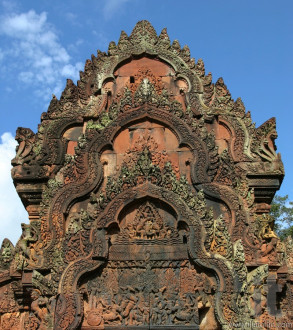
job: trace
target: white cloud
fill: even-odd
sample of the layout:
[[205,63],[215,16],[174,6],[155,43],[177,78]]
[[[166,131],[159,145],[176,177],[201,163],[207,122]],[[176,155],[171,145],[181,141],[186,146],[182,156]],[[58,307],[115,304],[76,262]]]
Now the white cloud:
[[80,48],[83,43],[84,45],[84,40],[82,39],[78,39],[73,43],[68,45],[68,50],[72,51],[70,52],[78,53],[80,52]]
[[71,25],[75,26],[82,27],[83,23],[84,22],[81,22],[77,14],[75,14],[71,12],[68,12],[64,13],[65,20],[66,19]]
[[60,85],[65,86],[64,76],[66,72],[66,78],[71,78],[75,80],[79,79],[79,71],[84,67],[80,62],[71,64],[71,58],[67,51],[60,42],[53,25],[48,22],[46,11],[39,14],[33,10],[27,12],[18,14],[14,13],[5,15],[0,18],[0,33],[7,38],[4,48],[0,50],[0,59],[5,58],[6,67],[9,67],[9,61],[13,61],[11,68],[18,70],[18,80],[29,87],[33,86],[36,93],[44,99],[50,99],[53,90],[61,92],[61,89],[55,87]]
[[11,160],[15,155],[15,148],[17,144],[12,135],[12,134],[7,132],[1,136],[0,151],[0,174],[1,172],[0,181],[0,245],[5,237],[9,238],[14,245],[16,243],[21,234],[21,228],[20,224],[24,222],[28,223],[28,215],[14,187],[10,172],[11,170]]
[[67,77],[69,76],[75,78],[73,79],[78,79],[79,74],[79,71],[83,69],[83,64],[80,62],[79,62],[74,65],[69,64],[64,66],[62,70],[61,71],[62,76]]
[[77,20],[78,20],[78,16],[75,14],[71,12],[69,12],[65,13],[66,20],[67,19],[72,22],[73,22]]
[[17,15],[16,14],[5,17],[1,25],[1,30],[7,35],[12,36],[17,38],[24,37],[25,39],[29,39],[34,38],[39,33],[43,33],[43,28],[46,22],[47,18],[47,14],[44,12],[40,14],[41,15],[36,14],[34,10],[30,10],[28,13],[24,13]]
[[32,83],[34,75],[32,72],[21,72],[18,77],[20,81],[21,81],[28,84],[31,83]]
[[129,1],[130,0],[106,0],[103,9],[103,14],[105,19],[107,20],[113,17],[121,8],[125,3]]

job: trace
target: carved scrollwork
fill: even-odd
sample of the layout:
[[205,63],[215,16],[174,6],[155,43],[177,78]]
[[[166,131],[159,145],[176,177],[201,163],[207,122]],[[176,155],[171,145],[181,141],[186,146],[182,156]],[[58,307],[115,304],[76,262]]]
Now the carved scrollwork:
[[213,84],[211,73],[206,74],[203,61],[193,59],[187,46],[181,47],[177,39],[171,43],[165,28],[159,36],[148,21],[140,21],[129,36],[123,31],[118,42],[110,42],[108,53],[100,52],[87,61],[76,85],[69,79],[59,101],[54,95],[47,112],[43,114],[36,135],[30,129],[18,128],[16,138],[19,144],[13,166],[12,175],[17,189],[29,214],[30,224],[22,224],[23,233],[15,247],[5,238],[0,251],[0,294],[5,299],[0,304],[0,328],[61,329],[123,327],[223,328],[228,329],[252,320],[275,320],[267,305],[270,297],[268,282],[275,274],[283,289],[275,301],[288,312],[292,306],[292,243],[289,239],[285,247],[273,231],[273,220],[267,215],[269,204],[283,177],[283,167],[274,143],[277,136],[273,118],[256,129],[241,99],[234,101],[222,78]]

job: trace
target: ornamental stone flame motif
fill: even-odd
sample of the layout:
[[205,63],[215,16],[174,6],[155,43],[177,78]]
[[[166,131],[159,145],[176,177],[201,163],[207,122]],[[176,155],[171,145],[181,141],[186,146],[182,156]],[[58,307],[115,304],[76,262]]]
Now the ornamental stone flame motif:
[[240,98],[233,100],[222,78],[213,84],[211,74],[206,75],[203,60],[194,61],[187,46],[181,47],[176,40],[171,44],[165,28],[158,37],[150,22],[140,21],[129,37],[122,31],[118,44],[111,42],[107,53],[98,51],[98,56],[87,61],[76,86],[70,79],[59,100],[54,96],[46,113],[41,115],[41,123],[36,134],[26,128],[18,128],[16,138],[19,143],[13,165],[12,175],[16,189],[29,214],[30,224],[22,224],[23,232],[15,248],[7,238],[3,241],[0,252],[0,329],[218,329],[253,328],[256,323],[264,329],[293,324],[293,244],[291,239],[284,245],[273,231],[273,221],[269,215],[270,203],[284,176],[283,166],[274,142],[277,136],[274,117],[256,129]]

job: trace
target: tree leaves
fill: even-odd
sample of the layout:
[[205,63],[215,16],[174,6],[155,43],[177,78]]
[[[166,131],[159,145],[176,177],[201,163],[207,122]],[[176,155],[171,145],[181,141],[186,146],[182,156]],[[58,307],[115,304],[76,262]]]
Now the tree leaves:
[[288,195],[282,196],[280,196],[276,195],[273,200],[271,207],[270,214],[274,217],[275,221],[275,230],[282,240],[289,236],[293,236],[293,201],[289,201],[289,199]]

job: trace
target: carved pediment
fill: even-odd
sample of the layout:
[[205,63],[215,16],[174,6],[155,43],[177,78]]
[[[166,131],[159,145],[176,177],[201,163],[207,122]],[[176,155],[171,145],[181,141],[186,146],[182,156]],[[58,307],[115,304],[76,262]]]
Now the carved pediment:
[[[244,325],[256,322],[292,322],[292,243],[282,244],[273,231],[273,223],[268,215],[271,201],[283,178],[284,170],[274,142],[277,137],[274,118],[256,128],[241,99],[234,101],[222,78],[213,84],[211,74],[206,74],[203,61],[193,59],[187,46],[181,47],[177,40],[171,43],[165,28],[159,35],[148,21],[140,21],[129,36],[123,31],[118,42],[110,42],[108,53],[100,52],[87,61],[76,85],[69,79],[59,100],[54,95],[47,112],[43,113],[37,134],[28,129],[18,128],[16,138],[19,144],[13,164],[12,175],[16,189],[28,212],[30,224],[22,224],[23,233],[15,247],[6,239],[2,244],[0,252],[0,295],[5,298],[0,303],[0,328],[65,329],[137,329],[229,329],[232,323]],[[272,313],[279,305],[284,312],[278,320]],[[270,289],[283,291],[276,296]]]
[[121,240],[117,239],[115,243],[123,242],[123,239],[127,239],[133,243],[140,244],[145,244],[152,241],[152,244],[157,244],[164,239],[165,242],[175,236],[174,232],[175,228],[164,222],[157,209],[151,202],[148,201],[143,204],[137,209],[136,214],[133,220],[127,223],[126,227],[122,228],[121,233]]

